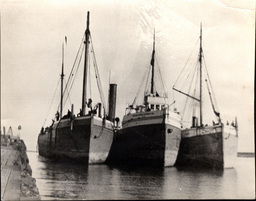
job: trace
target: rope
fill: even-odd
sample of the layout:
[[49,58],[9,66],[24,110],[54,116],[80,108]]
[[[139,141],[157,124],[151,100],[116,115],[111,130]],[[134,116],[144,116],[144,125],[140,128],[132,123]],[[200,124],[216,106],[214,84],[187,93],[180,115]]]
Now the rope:
[[145,93],[147,89],[148,87],[149,81],[150,71],[151,73],[150,68],[152,66],[148,65],[148,72],[147,76],[146,83],[144,90]]
[[95,74],[98,88],[100,93],[100,97],[103,104],[103,108],[106,112],[107,107],[106,109],[106,104],[104,96],[102,87],[101,85],[100,76],[97,65],[95,54],[92,41],[91,35],[89,35],[91,40],[91,46],[93,54],[93,57],[94,61],[93,59],[94,64]]
[[[187,86],[187,81],[190,76],[192,72],[195,73],[195,71],[198,66],[198,61],[197,59],[194,63],[194,67],[191,68],[191,70],[187,76],[185,80],[180,88],[180,90],[184,87],[185,83]],[[193,74],[193,76],[191,82],[193,80],[194,76]]]
[[205,59],[203,55],[204,62],[205,66],[204,64],[206,72],[209,82],[210,86],[210,89],[212,93],[214,102],[216,105],[216,109],[219,111],[216,99],[214,93],[210,78],[209,74],[208,73],[208,68],[207,70]]
[[[75,70],[76,70],[74,75],[74,72],[69,74],[73,74],[71,75],[74,76],[72,80],[72,83],[70,79],[71,84],[70,84],[67,96],[68,97],[69,97],[69,95],[73,86],[75,79],[76,76],[81,62],[82,56],[84,49],[84,48],[83,46],[81,53],[81,55],[80,55],[77,67]],[[67,99],[67,98],[66,98],[64,102],[64,106],[65,106]],[[67,82],[67,85],[66,86],[69,84]],[[64,89],[67,90],[66,88]]]
[[[64,100],[63,107],[65,106],[67,99],[68,98],[72,88],[74,81],[76,75],[80,64],[83,51],[84,47],[85,46],[82,46],[84,40],[84,37],[83,37],[79,47],[78,51],[76,55],[76,57],[71,70],[68,78],[67,83],[65,86],[63,94],[63,98],[67,92],[68,93],[65,99]],[[78,65],[76,66],[78,58],[79,57]],[[74,70],[75,72],[75,77],[74,74]],[[80,58],[79,56],[80,53]],[[82,50],[81,48],[82,47]]]
[[92,93],[91,90],[92,86],[91,81],[91,68],[90,61],[90,57],[88,57],[88,61],[89,59],[88,63],[89,65],[88,64],[89,67],[88,71],[89,73],[89,77],[88,75],[89,79],[89,97],[92,97]]
[[161,72],[161,70],[158,63],[158,59],[156,57],[156,61],[157,65],[156,64],[158,71],[158,72],[160,79],[162,87],[164,91],[164,95],[163,93],[164,98],[167,98],[166,90],[165,87]]
[[[186,98],[185,107],[183,109],[183,115],[185,113],[185,109],[186,109],[188,104],[187,103],[189,99],[190,101],[190,98],[188,97]],[[191,84],[194,79],[195,75],[197,71],[196,70],[196,67],[198,67],[196,64],[194,68],[195,68],[194,71],[193,69],[194,73],[192,77],[191,82]],[[192,87],[192,84],[188,85],[190,86],[188,90],[188,93],[189,95]],[[190,74],[192,72],[191,70]],[[188,78],[187,76],[187,78],[186,81]],[[197,75],[196,77],[198,77]],[[195,91],[194,92],[195,94]]]
[[[146,80],[146,82],[144,92],[146,91],[146,87],[149,75],[149,72],[151,71],[147,71],[144,75],[140,84],[136,93],[136,95],[132,103],[133,106],[136,102],[139,95],[139,94],[144,82],[145,82],[145,78]],[[147,80],[146,78],[147,76]]]
[[200,38],[201,37],[199,37],[193,49],[192,48],[192,52],[191,52],[189,57],[186,62],[182,70],[175,83],[173,86],[175,86],[180,77],[184,70],[193,52]]
[[48,117],[50,109],[51,109],[53,102],[53,101],[55,98],[57,90],[59,85],[60,79],[59,79],[55,90],[54,95],[51,102],[50,107],[48,109],[47,114],[43,123],[42,127],[44,127],[46,121]]
[[[84,35],[83,37],[79,47],[76,57],[74,62],[70,73],[68,78],[67,83],[69,84],[71,79],[72,79],[74,68],[75,70],[75,65],[77,61],[79,54],[80,50],[81,52],[81,47],[82,47],[82,51],[83,53],[84,46],[82,46],[84,40]],[[64,90],[64,94],[67,89],[68,85],[67,84]],[[80,55],[80,59],[81,61],[81,57]]]
[[[69,95],[70,91],[67,95],[67,100],[68,98],[71,106],[71,100]],[[66,84],[67,85],[66,81],[64,79],[64,81]]]
[[[187,97],[185,106],[183,110],[183,113],[185,117],[187,118],[190,117],[193,112],[194,107],[188,107],[189,105],[193,105],[192,106],[196,103],[197,103],[194,99],[190,99],[191,98]],[[194,79],[195,76],[195,80],[194,84],[195,82],[195,86],[198,81],[199,73],[199,68],[194,72],[196,72],[198,73],[194,73],[193,77],[192,78],[192,82]],[[196,92],[196,86],[194,87],[193,95],[195,98]],[[189,92],[190,94],[190,90],[192,89],[192,83],[190,86]],[[184,114],[185,112],[185,108],[187,112],[186,113],[187,114]],[[188,99],[190,102],[188,105]]]

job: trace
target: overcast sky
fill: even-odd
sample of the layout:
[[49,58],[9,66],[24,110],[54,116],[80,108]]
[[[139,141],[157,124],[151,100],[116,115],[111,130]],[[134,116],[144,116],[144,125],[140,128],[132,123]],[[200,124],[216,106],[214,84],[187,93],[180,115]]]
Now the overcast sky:
[[[51,102],[59,80],[61,68],[61,48],[65,35],[69,39],[65,49],[65,75],[66,81],[73,63],[85,29],[87,11],[90,11],[90,28],[98,66],[106,99],[109,80],[109,74],[111,70],[111,82],[118,84],[117,115],[122,119],[126,105],[132,103],[143,76],[149,65],[152,49],[152,41],[154,29],[156,33],[156,55],[170,99],[173,100],[172,87],[196,43],[199,37],[201,21],[203,26],[203,46],[204,54],[223,122],[232,121],[237,115],[239,127],[239,144],[238,151],[254,151],[254,111],[255,13],[255,0],[169,0],[163,1],[146,0],[126,1],[122,0],[89,1],[85,0],[75,1],[57,0],[53,1],[25,0],[0,0],[1,24],[1,127],[5,126],[7,131],[12,126],[14,134],[18,133],[18,126],[22,125],[21,136],[25,141],[29,150],[35,150],[37,137],[41,127],[49,125],[57,110],[58,98],[50,109]],[[77,82],[78,89],[72,92],[71,102],[75,104],[75,112],[78,113],[81,102],[81,83]],[[64,112],[71,106],[68,102]]]

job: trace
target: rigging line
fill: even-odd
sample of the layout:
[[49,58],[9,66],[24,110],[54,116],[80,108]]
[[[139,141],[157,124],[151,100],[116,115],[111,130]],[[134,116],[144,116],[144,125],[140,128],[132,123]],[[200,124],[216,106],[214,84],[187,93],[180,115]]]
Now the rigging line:
[[[199,60],[195,60],[194,64],[192,65],[195,66],[191,68],[191,70],[184,81],[180,88],[181,91],[186,83],[187,85],[187,80],[188,80],[192,72],[195,73],[196,67],[197,69],[198,61]],[[193,80],[194,75],[192,78]],[[193,81],[192,79],[191,82]]]
[[185,112],[187,105],[188,100],[189,102],[189,97],[187,96],[186,95],[185,102],[182,112],[183,116],[185,113]]
[[135,97],[132,103],[133,106],[135,104],[141,90],[143,84],[145,80],[145,78],[146,78],[148,73],[146,72],[145,72],[141,82],[139,86]]
[[[199,65],[196,64],[192,69],[194,70],[189,73],[191,74],[191,72],[193,72],[193,74],[190,82],[189,83],[189,87],[187,91],[187,96],[191,96],[190,93],[191,95],[191,90],[193,81],[196,73],[197,72],[196,67]],[[183,88],[184,84],[186,83],[187,85],[187,82],[184,82],[181,88]],[[186,78],[187,81],[189,76]],[[175,87],[174,90],[176,90]],[[180,93],[182,93],[181,91]]]
[[[197,91],[196,88],[197,90],[196,85],[198,83],[198,79],[200,75],[200,71],[199,66],[197,70],[196,72],[197,72],[195,80],[194,84],[195,83],[194,89],[194,93],[193,95],[195,98],[196,94]],[[192,104],[198,104],[198,102],[192,101]],[[193,116],[193,111],[191,111],[192,115],[190,116]],[[200,100],[201,102],[203,101],[201,100]],[[194,106],[193,108],[195,108]]]
[[83,54],[85,47],[83,46],[79,60],[75,73],[72,83],[72,85],[70,87],[70,92],[71,90],[71,89],[74,83],[76,75],[77,75],[78,71],[81,61],[81,60],[83,56]]
[[[211,94],[207,80],[207,78],[205,81],[206,83],[209,95],[212,107],[214,113],[216,114],[217,111],[216,111],[212,98]],[[218,115],[217,114],[217,116],[218,116]]]
[[182,114],[185,114],[185,110],[187,109],[187,102],[190,100],[188,96],[187,96],[185,100],[185,102],[182,112]]
[[53,101],[55,98],[57,90],[59,85],[60,79],[59,79],[55,90],[54,95],[51,102],[50,107],[48,109],[46,117],[43,123],[43,127],[48,117],[50,109],[51,109],[53,102]]
[[147,74],[146,84],[144,90],[144,94],[147,95],[145,94],[148,87],[149,82],[149,78],[151,70],[149,69],[151,69],[151,65],[148,65],[148,69]]
[[[189,76],[187,76],[186,80],[188,80],[188,78],[192,72],[194,72],[192,76],[191,81],[190,83],[192,83],[192,81],[193,81],[197,71],[196,68],[198,67],[197,62],[198,64],[198,60],[192,69],[194,70],[192,71],[191,69],[191,73],[190,71]],[[186,97],[185,102],[182,113],[185,114],[185,110],[186,110],[188,106],[188,102],[189,98],[187,95],[187,99]],[[192,84],[190,84],[189,87],[188,91],[188,95],[192,93],[191,92]],[[186,83],[185,81],[183,85]]]
[[205,60],[204,53],[203,56],[204,64],[206,72],[210,85],[210,89],[212,93],[214,101],[214,102],[216,105],[216,109],[219,111],[218,105],[216,100],[215,96],[211,82],[210,77],[208,73],[208,71]]
[[[74,77],[71,84],[70,85],[69,90],[67,95],[68,97],[70,93],[74,83],[75,79],[76,76],[80,65],[83,54],[84,48],[84,46],[83,46],[79,60],[77,67],[75,72]],[[67,100],[64,101],[64,107],[65,105]]]
[[[70,91],[72,87],[72,82],[74,82],[74,71],[77,71],[77,68],[79,68],[79,66],[76,66],[77,62],[77,58],[79,54],[79,52],[83,52],[79,49],[77,56],[71,71],[69,77],[69,78],[66,85],[64,92],[65,93],[66,91]],[[81,60],[81,55],[80,58]]]
[[[185,112],[186,107],[187,109],[188,99],[189,97],[186,98],[185,107],[183,109],[183,115]],[[197,71],[196,69],[195,69],[191,82],[192,82]],[[188,93],[189,95],[192,87],[192,84],[190,84],[190,86],[188,90]],[[198,65],[195,65],[196,68]]]
[[177,79],[174,85],[172,86],[175,86],[181,75],[185,68],[185,67],[187,64],[196,46],[200,38],[201,37],[199,37],[191,53],[190,54],[190,55],[182,69],[182,70]]
[[84,35],[83,35],[79,48],[77,53],[72,67],[71,72],[69,75],[68,81],[66,82],[69,82],[71,78],[72,74],[72,72],[73,72],[78,58],[79,54],[80,50],[81,52],[81,47],[83,50],[84,46],[83,47],[84,39]]
[[[188,111],[187,109],[184,115],[185,118],[183,118],[191,122],[191,120],[189,120],[189,117],[191,117],[193,113],[193,108],[195,107],[188,107]],[[196,104],[198,103],[193,100],[189,100],[189,104],[188,102],[189,105],[194,105],[196,102]]]
[[166,91],[163,79],[161,72],[161,70],[159,66],[158,60],[156,57],[156,61],[157,65],[156,64],[158,71],[158,73],[160,78],[161,84],[163,88],[164,92],[164,96],[166,99],[167,95],[166,97]]
[[89,74],[88,72],[89,76],[88,75],[89,79],[89,97],[92,98],[92,92],[91,91],[92,85],[91,81],[92,83],[91,78],[91,67],[90,60],[90,56],[88,56],[88,65],[89,63],[88,67],[89,69],[88,70]]
[[101,84],[99,71],[98,70],[97,63],[94,50],[92,39],[91,35],[89,35],[91,43],[91,46],[93,54],[93,59],[95,72],[97,84],[100,94],[101,100],[103,104],[104,110],[107,111],[106,104],[104,96],[103,91]]
[[[71,101],[69,93],[67,95],[67,99],[69,99],[70,105],[72,104]],[[67,84],[65,80],[64,78],[64,82]]]
[[[184,112],[185,114],[185,109],[188,108],[187,117],[187,119],[190,115],[191,117],[190,113],[194,112],[190,110],[192,110],[193,107],[194,109],[194,104],[197,104],[197,101],[196,103],[194,99],[189,101],[191,102],[190,103],[186,102],[186,104],[184,108]],[[195,97],[196,93],[196,84],[198,80],[199,68],[194,72],[198,72],[196,73],[195,73],[192,79],[193,82],[194,78],[195,77],[196,77],[195,80],[194,84],[195,82],[195,84],[193,92],[193,97]],[[189,91],[190,92],[188,93],[189,95],[192,88],[193,85],[191,83]],[[192,105],[192,107],[187,107],[190,105]]]
[[188,81],[190,77],[191,80],[191,76],[192,72],[194,73],[196,69],[198,61],[196,59],[194,63],[192,64],[194,65],[190,65],[192,66],[190,72],[189,71],[186,77],[180,87],[180,90],[183,90],[185,84],[186,86],[187,84],[187,82],[192,82],[192,80],[190,81]]
[[[200,71],[198,67],[197,72],[195,83],[194,92],[193,96],[195,97],[196,93],[196,85],[198,81],[199,75],[200,77]],[[192,88],[192,87],[191,86],[191,88]],[[201,99],[201,101],[202,101],[202,100]]]
[[64,90],[63,95],[67,89],[68,85],[71,81],[73,74],[74,69],[76,64],[79,53],[81,50],[81,46],[83,51],[84,45],[83,47],[84,36],[83,34],[83,37],[79,47],[78,51],[76,55],[75,61],[74,62],[70,73],[68,79],[67,84]]
[[[69,88],[68,95],[67,95],[68,97],[70,93],[74,83],[75,79],[76,76],[80,65],[83,54],[84,48],[83,48],[81,52],[81,53],[78,64],[76,70],[75,75]],[[65,102],[66,104],[67,99]]]
[[161,72],[161,70],[159,66],[158,60],[156,57],[156,61],[157,65],[156,64],[158,71],[158,72],[160,79],[164,92],[164,98],[167,98],[167,94],[165,93],[167,93],[165,87],[163,79]]
[[[200,77],[200,71],[198,67],[196,70],[195,68],[195,73],[192,78],[191,82],[195,83],[194,84],[194,89],[193,93],[192,93],[195,98],[196,93],[197,89],[196,91],[196,87],[198,80],[199,75]],[[191,84],[190,86],[189,93],[190,95],[190,90],[191,90],[193,85]],[[195,80],[195,82],[192,81]]]
[[[195,78],[193,76],[193,81],[195,79],[195,80],[194,84],[195,82],[194,87],[194,98],[196,96],[197,88],[196,89],[197,83],[199,83],[198,79],[200,78],[200,69],[199,65],[197,65],[197,69],[195,74]],[[200,100],[201,102],[203,101],[201,100]],[[192,86],[191,87],[192,89]]]

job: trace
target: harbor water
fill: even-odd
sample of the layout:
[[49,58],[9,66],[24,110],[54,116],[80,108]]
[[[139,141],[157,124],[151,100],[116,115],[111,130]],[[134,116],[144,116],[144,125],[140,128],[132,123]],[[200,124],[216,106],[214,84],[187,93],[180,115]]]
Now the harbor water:
[[44,158],[33,152],[27,152],[32,170],[32,174],[36,181],[42,200],[68,200],[77,199],[81,200],[108,199],[255,199],[255,157],[237,157],[235,168],[222,170],[208,170],[185,168],[180,169],[175,167],[163,168],[139,167],[116,167],[105,165],[86,165],[63,162],[54,162]]

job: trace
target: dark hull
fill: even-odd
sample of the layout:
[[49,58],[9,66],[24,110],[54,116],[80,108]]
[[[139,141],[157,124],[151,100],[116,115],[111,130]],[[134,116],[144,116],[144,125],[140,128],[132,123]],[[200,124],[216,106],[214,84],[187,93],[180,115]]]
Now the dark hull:
[[38,147],[39,155],[48,158],[58,159],[59,158],[71,159],[76,160],[83,163],[104,163],[106,159],[110,149],[113,139],[113,130],[110,123],[106,123],[103,126],[103,122],[90,116],[85,118],[76,118],[73,122],[73,126],[71,120],[62,120],[54,124],[52,128],[49,129],[49,131],[39,135],[38,138]]
[[221,127],[209,133],[195,136],[187,137],[182,137],[179,152],[175,166],[199,167],[203,167],[221,169],[234,167],[234,165],[237,153],[237,144],[238,140],[237,136],[229,133],[225,133]]
[[168,124],[160,123],[162,124],[153,124],[137,126],[126,128],[121,130],[116,133],[114,139],[109,156],[106,163],[120,165],[124,164],[135,165],[145,165],[160,166],[162,167],[167,166],[171,166],[175,163],[179,148],[181,135],[180,133],[180,129],[177,128]]

